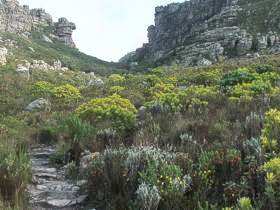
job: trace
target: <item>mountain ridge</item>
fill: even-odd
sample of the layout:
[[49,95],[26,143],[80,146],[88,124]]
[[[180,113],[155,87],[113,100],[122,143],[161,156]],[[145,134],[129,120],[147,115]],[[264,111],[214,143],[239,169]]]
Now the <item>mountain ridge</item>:
[[173,3],[166,6],[155,7],[155,24],[148,28],[148,34],[149,42],[144,44],[143,47],[139,48],[133,53],[120,60],[125,63],[137,62],[143,64],[157,65],[166,64],[182,64],[187,66],[202,65],[210,65],[233,57],[252,56],[256,53],[260,54],[264,53],[275,53],[279,52],[280,24],[279,25],[280,15],[272,12],[280,8],[279,1],[266,0],[262,1],[242,0],[193,0],[180,3]]

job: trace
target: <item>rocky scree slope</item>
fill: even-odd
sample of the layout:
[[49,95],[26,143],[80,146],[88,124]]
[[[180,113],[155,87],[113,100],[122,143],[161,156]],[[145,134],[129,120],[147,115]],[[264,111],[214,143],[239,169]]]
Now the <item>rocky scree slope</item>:
[[149,42],[145,44],[140,48],[124,57],[119,61],[125,63],[132,63],[153,64],[160,65],[164,63],[172,63],[183,64],[188,66],[199,65],[210,65],[224,60],[229,58],[246,56],[251,57],[258,56],[263,53],[276,53],[280,51],[280,15],[278,11],[280,10],[280,0],[191,0],[180,3],[173,3],[166,6],[160,6],[155,9],[155,24],[148,28],[148,34]]

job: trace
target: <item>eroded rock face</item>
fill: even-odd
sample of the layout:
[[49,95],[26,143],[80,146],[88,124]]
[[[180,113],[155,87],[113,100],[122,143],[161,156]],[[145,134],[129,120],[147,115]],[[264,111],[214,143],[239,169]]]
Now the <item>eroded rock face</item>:
[[[124,57],[121,61],[125,63],[134,62],[154,64],[171,63],[179,63],[187,65],[195,65],[215,63],[231,57],[244,56],[249,53],[258,52],[267,49],[279,49],[280,29],[279,21],[280,17],[279,11],[280,7],[279,1],[271,0],[193,0],[180,3],[175,3],[155,8],[155,24],[148,28],[148,33],[149,43],[143,45],[143,47],[136,50],[136,53],[129,54],[130,56]],[[206,60],[210,61],[205,63]]]
[[74,48],[75,46],[75,44],[72,38],[73,29],[74,30],[76,29],[76,25],[74,23],[70,22],[65,18],[60,18],[56,24],[55,22],[56,32],[56,33],[60,40],[64,42],[66,45]]
[[15,33],[19,33],[23,34],[27,32],[31,32],[33,30],[39,30],[45,27],[55,27],[55,31],[51,32],[53,36],[63,41],[67,45],[71,47],[76,47],[72,39],[72,33],[75,28],[75,24],[68,21],[64,18],[59,19],[58,23],[54,23],[51,15],[47,13],[44,9],[29,9],[29,6],[25,5],[21,6],[17,0],[0,0],[0,31]]

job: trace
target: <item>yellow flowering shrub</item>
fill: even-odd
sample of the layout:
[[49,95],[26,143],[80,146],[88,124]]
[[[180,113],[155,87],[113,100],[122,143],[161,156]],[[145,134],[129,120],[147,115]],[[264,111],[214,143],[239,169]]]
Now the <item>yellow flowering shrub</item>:
[[113,86],[111,87],[110,88],[110,93],[113,94],[118,94],[126,89],[124,88],[126,87],[118,86]]
[[280,157],[275,157],[277,158],[274,158],[264,164],[263,168],[266,173],[266,181],[271,184],[280,183]]
[[33,94],[37,96],[42,96],[51,95],[55,86],[52,84],[46,81],[39,81],[34,84],[33,83],[32,90]]
[[262,131],[262,144],[266,151],[273,152],[279,152],[280,148],[280,111],[276,109],[272,109],[266,113],[265,116],[265,120],[264,127]]
[[156,95],[164,93],[169,93],[173,91],[175,88],[176,87],[172,84],[165,83],[159,82],[161,83],[158,83],[154,86],[150,88],[150,95],[154,96],[158,96]]
[[187,77],[183,81],[189,84],[204,85],[217,85],[221,80],[223,75],[221,69],[200,70],[194,69],[196,70],[189,71]]
[[239,208],[241,210],[252,210],[254,209],[252,205],[251,199],[247,197],[241,197],[238,202]]
[[267,93],[270,93],[272,89],[272,87],[269,81],[259,80],[254,80],[254,81],[250,83],[246,83],[238,84],[235,86],[233,88],[231,95],[234,97],[239,97],[237,98],[244,97],[251,97]]
[[74,100],[80,98],[81,96],[79,89],[69,84],[64,84],[66,85],[59,86],[54,88],[53,90],[53,94],[55,98],[67,100]]
[[134,126],[136,118],[136,113],[137,111],[134,105],[127,99],[125,99],[115,93],[114,95],[103,98],[94,99],[88,102],[83,104],[76,109],[76,114],[82,118],[90,121],[93,123],[98,123],[104,121],[110,121],[115,128],[120,129],[130,129]]
[[262,168],[266,174],[265,181],[266,181],[266,185],[265,192],[271,202],[276,203],[280,203],[280,194],[279,190],[280,184],[280,158],[279,156],[271,159],[262,166]]
[[118,74],[113,74],[109,76],[109,79],[110,81],[115,83],[116,82],[123,82],[125,79],[125,77]]

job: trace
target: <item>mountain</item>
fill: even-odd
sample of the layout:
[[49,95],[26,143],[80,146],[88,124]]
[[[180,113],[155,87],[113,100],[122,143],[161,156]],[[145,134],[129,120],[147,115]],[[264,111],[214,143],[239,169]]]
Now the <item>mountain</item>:
[[150,64],[155,65],[176,63],[188,66],[199,65],[208,65],[232,58],[245,56],[250,57],[259,56],[259,54],[267,54],[280,52],[280,16],[279,12],[280,8],[280,2],[273,0],[192,0],[181,3],[173,3],[166,6],[160,6],[155,9],[155,24],[148,28],[148,34],[149,42],[145,44],[140,48],[124,57],[121,62],[126,63],[137,62],[143,64]]
[[0,0],[0,36],[6,40],[13,41],[16,46],[9,46],[2,44],[3,49],[1,50],[7,55],[7,59],[14,63],[14,59],[8,59],[16,57],[31,62],[33,60],[40,59],[50,64],[57,60],[61,61],[63,65],[73,70],[77,70],[89,72],[94,72],[104,74],[114,71],[122,71],[123,69],[122,65],[107,62],[85,54],[78,50],[72,38],[72,32],[76,29],[76,25],[65,18],[59,18],[57,22],[54,22],[51,15],[47,13],[44,9],[29,9],[29,6],[25,5],[21,6],[17,0]]

